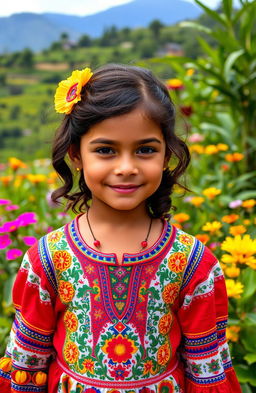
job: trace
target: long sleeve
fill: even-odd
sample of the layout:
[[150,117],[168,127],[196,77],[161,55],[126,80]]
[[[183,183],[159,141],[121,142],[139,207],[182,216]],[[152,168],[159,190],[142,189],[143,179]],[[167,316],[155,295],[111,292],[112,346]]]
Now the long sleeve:
[[9,343],[6,349],[5,355],[0,361],[0,389],[1,393],[28,392],[38,392],[42,393],[47,392],[47,375],[49,363],[53,354],[52,340],[55,322],[54,309],[54,300],[55,294],[53,288],[50,284],[41,262],[38,243],[30,248],[24,257],[19,271],[16,278],[13,290],[13,301],[16,313],[9,339]]
[[185,365],[185,377],[186,393],[240,393],[241,389],[232,366],[228,345],[226,339],[226,330],[228,310],[228,304],[224,277],[222,271],[218,262],[208,249],[204,248],[201,258],[195,258],[189,261],[183,280],[184,283],[181,292],[181,304],[178,316],[184,338],[182,348],[182,355]]

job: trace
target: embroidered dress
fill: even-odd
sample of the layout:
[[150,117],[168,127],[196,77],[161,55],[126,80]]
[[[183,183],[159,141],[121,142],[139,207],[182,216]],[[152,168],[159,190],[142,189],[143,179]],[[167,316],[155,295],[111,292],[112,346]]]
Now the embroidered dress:
[[152,247],[136,254],[124,254],[122,265],[118,265],[116,255],[99,252],[89,247],[80,236],[77,217],[67,225],[45,236],[35,245],[31,247],[25,255],[14,286],[13,295],[16,314],[5,356],[0,361],[0,392],[85,393],[237,393],[241,391],[233,369],[225,336],[227,317],[227,299],[223,274],[217,260],[201,242],[164,221],[162,234]]

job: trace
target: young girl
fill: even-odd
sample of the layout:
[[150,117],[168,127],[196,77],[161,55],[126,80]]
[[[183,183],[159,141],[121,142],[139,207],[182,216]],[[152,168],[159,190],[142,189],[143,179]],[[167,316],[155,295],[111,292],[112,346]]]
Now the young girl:
[[[200,241],[171,225],[168,220],[171,203],[170,195],[174,186],[189,163],[189,153],[185,143],[174,134],[174,109],[166,87],[147,70],[130,66],[110,65],[98,69],[94,74],[87,68],[82,71],[74,71],[71,77],[60,83],[55,96],[56,111],[66,114],[56,136],[53,148],[53,166],[65,182],[54,194],[52,199],[67,198],[69,207],[80,212],[73,221],[44,237],[26,253],[15,283],[13,294],[16,315],[5,357],[0,360],[0,392],[97,393],[237,393],[241,391],[233,369],[225,336],[227,317],[227,299],[223,274],[216,259]],[[170,160],[176,163],[174,169],[167,167]],[[72,192],[73,182],[77,182],[77,190]]]

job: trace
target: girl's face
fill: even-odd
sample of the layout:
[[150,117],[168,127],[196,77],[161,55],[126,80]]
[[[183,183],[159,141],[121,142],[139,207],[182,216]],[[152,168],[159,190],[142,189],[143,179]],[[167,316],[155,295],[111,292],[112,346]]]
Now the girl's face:
[[161,182],[163,169],[166,161],[165,157],[166,145],[160,127],[153,121],[147,118],[141,109],[136,109],[127,114],[107,119],[91,127],[89,131],[81,139],[79,156],[74,159],[76,165],[83,170],[85,181],[92,194],[92,203],[117,210],[132,210],[140,206],[145,209],[146,199],[154,193],[158,188]]

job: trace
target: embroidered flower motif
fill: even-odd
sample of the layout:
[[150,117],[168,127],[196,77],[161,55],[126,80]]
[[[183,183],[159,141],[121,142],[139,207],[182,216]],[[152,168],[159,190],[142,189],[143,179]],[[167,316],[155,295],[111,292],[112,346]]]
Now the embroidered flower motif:
[[29,366],[30,366],[34,367],[32,366],[37,366],[39,363],[40,358],[35,355],[30,356],[28,354],[25,364]]
[[179,273],[183,271],[185,266],[186,266],[187,260],[184,253],[180,252],[176,252],[169,257],[168,262],[168,266],[170,270],[176,272],[174,273]]
[[150,361],[147,361],[144,363],[143,374],[144,375],[151,373],[151,372],[153,368],[153,364],[152,360],[148,360]]
[[79,352],[78,348],[76,344],[72,342],[69,342],[65,345],[64,350],[64,357],[67,362],[73,364],[77,362],[79,354]]
[[136,313],[136,318],[141,321],[141,319],[142,321],[145,317],[144,313],[140,310],[139,309]]
[[[121,393],[119,390],[115,389],[110,389],[112,390],[108,390],[107,393]],[[129,393],[133,392],[131,391],[127,392]]]
[[55,251],[53,255],[53,262],[55,266],[56,269],[60,271],[64,271],[68,269],[71,265],[72,259],[71,255],[66,251]]
[[88,372],[92,374],[94,374],[94,361],[90,359],[85,359],[82,364],[83,364],[83,370],[82,368],[81,373],[88,373]]
[[100,389],[94,388],[96,387],[90,387],[92,388],[88,388],[84,390],[84,393],[100,393]]
[[120,334],[115,337],[108,340],[106,340],[105,344],[102,348],[103,352],[106,353],[113,362],[123,363],[127,362],[138,349],[135,345],[133,340],[129,339],[128,339]]
[[163,381],[162,380],[158,386],[158,393],[173,393],[175,391],[174,386],[172,381],[164,380]]
[[181,234],[179,237],[179,241],[184,244],[188,245],[192,245],[193,244],[193,240],[192,236],[185,234]]
[[91,264],[89,264],[85,266],[85,272],[89,274],[93,272],[95,271],[93,270],[95,270],[93,265]]
[[78,326],[78,320],[76,316],[73,312],[67,311],[66,310],[64,317],[64,323],[66,327],[69,331],[74,332],[77,330]]
[[169,347],[168,343],[163,344],[165,345],[160,346],[160,347],[157,352],[157,360],[158,364],[162,365],[162,366],[166,364],[169,360],[171,355],[170,351],[170,347]]
[[86,68],[83,70],[76,70],[72,72],[72,75],[65,80],[61,81],[59,84],[55,94],[55,108],[56,112],[70,114],[74,105],[81,100],[81,93],[82,87],[86,85],[86,84],[90,79],[93,74],[90,68]]
[[67,303],[71,301],[73,299],[75,291],[72,284],[66,281],[62,280],[60,280],[59,283],[59,295],[62,302]]
[[115,369],[110,371],[110,375],[116,379],[117,380],[123,380],[129,375],[129,371],[125,368],[122,366],[120,365],[114,368]]
[[139,393],[155,393],[154,390],[151,389],[147,387],[143,387],[143,388],[139,390]]
[[165,335],[169,332],[171,327],[172,321],[172,315],[169,313],[164,315],[160,318],[158,325],[158,329],[160,333],[160,334]]
[[103,311],[99,309],[96,309],[94,312],[94,318],[97,320],[101,319],[103,315]]
[[191,365],[192,373],[196,376],[200,376],[198,375],[202,374],[202,372],[201,365],[194,362],[192,362]]
[[221,368],[219,364],[219,360],[217,359],[212,359],[210,363],[206,363],[209,369],[210,374],[212,371],[214,374],[218,374],[218,373]]
[[179,285],[176,283],[168,283],[164,288],[162,295],[163,301],[168,304],[173,304],[178,294],[179,290]]
[[50,236],[48,237],[49,241],[54,243],[59,241],[61,239],[62,235],[62,233],[58,231],[54,232],[48,235]]

